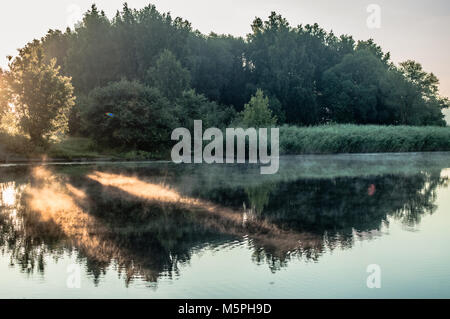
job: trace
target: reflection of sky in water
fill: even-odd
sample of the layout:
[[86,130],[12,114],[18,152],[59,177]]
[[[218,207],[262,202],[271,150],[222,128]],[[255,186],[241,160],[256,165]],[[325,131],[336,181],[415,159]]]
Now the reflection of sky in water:
[[[33,183],[16,181],[0,182],[0,282],[0,297],[150,297],[182,298],[189,297],[268,297],[450,297],[450,254],[446,248],[450,236],[447,230],[450,223],[450,190],[444,181],[450,174],[450,168],[424,172],[422,168],[416,170],[419,175],[394,175],[383,178],[372,176],[331,179],[325,178],[275,182],[261,189],[258,185],[243,189],[239,185],[211,188],[191,171],[172,172],[116,170],[108,173],[89,168],[79,179],[79,173],[52,174],[48,169],[36,169]],[[31,261],[13,260],[6,244],[8,231],[3,228],[8,216],[13,219],[18,254],[27,247],[31,238],[36,244],[32,251],[45,267],[43,271],[30,271]],[[366,266],[374,263],[380,265],[382,272],[382,289],[366,289]],[[82,277],[81,289],[66,288],[67,267],[74,263],[80,264]],[[328,215],[341,212],[333,208],[344,205],[345,209],[357,209],[356,213],[334,219]],[[240,201],[242,196],[251,199],[246,208],[233,204],[233,197]],[[99,275],[92,272],[92,262],[104,265]],[[34,209],[25,216],[22,211],[23,206]],[[173,212],[164,205],[180,204]],[[317,256],[306,257],[309,248],[316,252]],[[376,215],[382,210],[389,212],[386,218]],[[123,283],[130,274],[132,279],[128,287]],[[298,213],[309,207],[314,214]],[[145,206],[129,204],[145,200]],[[189,188],[180,186],[188,180]],[[156,203],[156,208],[146,209]],[[19,265],[27,265],[22,271]],[[155,235],[145,237],[147,232]],[[178,190],[189,190],[189,194]]]

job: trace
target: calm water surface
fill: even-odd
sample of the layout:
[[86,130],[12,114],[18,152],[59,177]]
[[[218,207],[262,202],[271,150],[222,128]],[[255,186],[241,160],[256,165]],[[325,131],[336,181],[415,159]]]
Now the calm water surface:
[[[104,163],[34,166],[0,166],[0,298],[328,298],[450,298],[450,154],[446,153],[422,154],[299,156],[282,157],[279,174],[260,176],[258,167],[251,165],[178,165],[170,163]],[[366,284],[369,264],[378,264],[381,270],[381,289],[369,289]],[[69,288],[80,275],[80,288]]]

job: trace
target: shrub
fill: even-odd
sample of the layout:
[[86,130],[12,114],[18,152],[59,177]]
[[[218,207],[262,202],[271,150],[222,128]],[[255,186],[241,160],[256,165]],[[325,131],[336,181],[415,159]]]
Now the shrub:
[[265,97],[262,90],[258,89],[255,95],[251,97],[249,103],[244,106],[244,110],[241,115],[242,119],[241,121],[244,126],[249,127],[268,127],[273,126],[277,123],[277,118],[272,115],[272,111],[269,107],[269,98]]
[[112,83],[105,87],[94,89],[89,95],[87,104],[81,112],[82,119],[85,132],[97,142],[107,147],[125,147],[129,149],[139,149],[148,151],[157,150],[168,146],[171,132],[178,124],[175,112],[175,108],[157,89],[148,87],[138,82],[131,82],[123,79],[122,81]]

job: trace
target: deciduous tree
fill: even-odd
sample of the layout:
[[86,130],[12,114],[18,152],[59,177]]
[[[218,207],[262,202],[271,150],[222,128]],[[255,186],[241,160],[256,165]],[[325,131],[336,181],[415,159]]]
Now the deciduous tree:
[[53,135],[57,133],[61,134],[67,132],[67,116],[74,103],[73,89],[70,78],[61,75],[54,59],[47,63],[45,61],[41,44],[39,41],[35,40],[19,51],[19,55],[9,63],[9,70],[6,75],[6,81],[10,91],[8,99],[14,106],[18,118],[19,124],[24,132],[28,134],[32,141],[38,145],[43,145]]

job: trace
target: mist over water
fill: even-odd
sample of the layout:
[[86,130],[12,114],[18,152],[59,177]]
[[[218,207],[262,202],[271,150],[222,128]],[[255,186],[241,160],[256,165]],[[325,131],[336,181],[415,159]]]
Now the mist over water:
[[[279,174],[260,175],[258,165],[177,165],[165,162],[143,163],[110,163],[82,165],[0,166],[0,297],[47,297],[116,297],[194,298],[245,297],[264,298],[341,297],[450,297],[450,254],[446,248],[450,235],[447,230],[450,223],[450,191],[448,187],[450,172],[450,154],[445,153],[300,156],[281,157]],[[366,285],[368,264],[378,264],[382,270],[382,289],[368,289]],[[68,266],[80,265],[81,288],[67,288]]]

